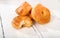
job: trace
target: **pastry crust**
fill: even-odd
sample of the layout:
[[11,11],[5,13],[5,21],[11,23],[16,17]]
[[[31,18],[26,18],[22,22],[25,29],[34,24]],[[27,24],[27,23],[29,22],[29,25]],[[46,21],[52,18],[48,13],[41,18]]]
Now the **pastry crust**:
[[23,27],[31,27],[32,25],[32,20],[27,16],[19,16],[15,17],[12,21],[12,25],[15,29],[19,29]]
[[38,23],[43,24],[48,23],[50,20],[50,11],[45,7],[40,4],[37,4],[32,10],[31,15],[34,20]]
[[21,20],[21,17],[19,16],[15,16],[17,17],[13,18],[12,22],[12,26],[16,29],[20,29],[21,27],[20,28],[19,24]]
[[16,9],[16,13],[19,15],[26,16],[24,15],[28,15],[32,8],[31,5],[26,2],[23,3],[23,4]]

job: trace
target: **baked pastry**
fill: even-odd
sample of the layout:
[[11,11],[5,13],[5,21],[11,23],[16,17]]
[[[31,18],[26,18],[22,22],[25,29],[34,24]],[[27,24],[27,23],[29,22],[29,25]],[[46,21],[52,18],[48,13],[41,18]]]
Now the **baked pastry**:
[[50,20],[50,11],[45,7],[40,4],[38,4],[32,9],[31,14],[32,18],[38,23],[43,24],[48,23]]
[[22,16],[22,21],[24,21],[24,26],[27,27],[31,27],[32,25],[32,21],[30,17],[26,16],[24,16],[23,18]]
[[16,9],[16,13],[19,15],[26,16],[24,15],[28,15],[32,8],[31,5],[26,2],[23,3],[23,4]]
[[19,29],[23,27],[31,27],[32,25],[32,20],[27,16],[16,16],[12,21],[12,25],[15,29]]

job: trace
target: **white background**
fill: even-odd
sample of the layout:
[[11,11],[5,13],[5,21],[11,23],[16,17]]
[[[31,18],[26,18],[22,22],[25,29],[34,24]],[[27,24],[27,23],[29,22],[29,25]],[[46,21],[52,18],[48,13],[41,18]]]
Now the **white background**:
[[[39,24],[35,24],[38,26],[36,26],[39,31],[41,31],[41,32],[45,38],[60,38],[60,25],[59,27],[60,23],[59,21],[60,21],[59,17],[60,19],[60,0],[0,0],[0,13],[2,17],[4,29],[5,35],[6,38],[39,38],[39,37],[35,32],[32,27],[30,29],[26,28],[25,28],[18,30],[14,29],[11,24],[12,19],[16,16],[18,15],[15,13],[15,9],[19,6],[25,1],[27,1],[30,5],[31,3],[32,8],[33,7],[37,4],[39,3],[43,5],[48,8],[51,12],[51,13],[53,16],[52,15],[53,24],[51,20],[51,24],[48,24],[44,26],[39,26]],[[0,31],[0,35],[1,35],[2,35],[2,31]],[[0,28],[1,30],[1,26]],[[1,38],[2,36],[0,36]],[[50,26],[47,26],[48,25]]]

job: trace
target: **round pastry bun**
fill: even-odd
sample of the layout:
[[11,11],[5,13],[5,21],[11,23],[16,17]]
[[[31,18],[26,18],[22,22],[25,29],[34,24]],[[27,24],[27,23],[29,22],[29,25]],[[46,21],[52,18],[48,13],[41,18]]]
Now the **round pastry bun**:
[[40,4],[38,4],[32,9],[31,14],[32,18],[38,23],[40,24],[44,24],[49,22],[50,20],[50,11],[45,7]]

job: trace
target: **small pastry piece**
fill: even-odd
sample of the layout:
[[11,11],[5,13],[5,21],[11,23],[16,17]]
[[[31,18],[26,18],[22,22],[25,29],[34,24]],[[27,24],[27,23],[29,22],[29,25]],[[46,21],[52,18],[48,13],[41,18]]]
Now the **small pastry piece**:
[[21,17],[20,16],[16,16],[12,21],[12,26],[16,29],[20,29],[21,27],[19,23],[20,23],[21,19]]
[[34,20],[38,23],[43,24],[48,23],[50,20],[50,11],[45,7],[40,4],[37,4],[32,10],[31,15]]
[[24,17],[22,17],[22,21],[24,21],[24,26],[27,27],[31,27],[32,25],[32,21],[30,17],[26,16]]
[[12,21],[12,26],[17,29],[19,29],[23,27],[31,27],[32,25],[32,20],[27,16],[19,16],[15,17]]
[[23,4],[16,9],[16,13],[19,15],[26,16],[24,15],[28,15],[32,8],[31,5],[26,2],[23,3]]

